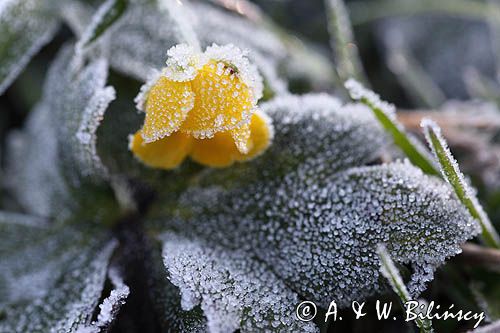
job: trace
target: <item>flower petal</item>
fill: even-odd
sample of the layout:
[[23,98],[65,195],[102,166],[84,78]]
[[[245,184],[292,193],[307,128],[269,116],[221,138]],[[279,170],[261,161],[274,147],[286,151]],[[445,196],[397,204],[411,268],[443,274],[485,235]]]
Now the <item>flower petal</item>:
[[194,139],[191,153],[190,154],[191,159],[201,164],[213,167],[226,167],[232,165],[239,153],[237,148],[230,132],[222,132],[215,134],[211,139]]
[[193,91],[195,95],[195,105],[182,125],[181,130],[192,135],[196,138],[212,138],[216,133],[230,130],[241,126],[249,120],[254,109],[254,103],[251,90],[239,77],[236,69],[232,66],[223,62],[210,61],[198,71],[196,78],[191,82]]
[[264,113],[258,110],[252,115],[252,119],[250,125],[250,140],[251,142],[249,146],[250,148],[247,154],[239,154],[237,160],[242,161],[251,159],[261,154],[268,148],[272,141],[274,135],[274,131],[271,119]]
[[187,135],[179,132],[174,133],[169,136],[151,143],[144,143],[140,130],[130,137],[129,148],[140,161],[148,166],[156,168],[169,169],[175,168],[181,164],[188,154],[191,148],[193,139]]
[[173,82],[162,75],[147,94],[145,107],[146,115],[144,124],[141,133],[142,137],[146,143],[149,143],[163,138],[178,130],[190,111],[194,107],[195,97],[190,82]]
[[[213,167],[228,167],[236,161],[241,161],[248,160],[260,154],[270,145],[273,134],[272,124],[265,114],[258,111],[252,116],[252,120],[249,126],[245,126],[238,131],[231,131],[216,133],[213,138],[207,139],[194,139],[192,149],[190,156],[193,160],[201,164]],[[248,150],[248,154],[243,154],[237,147],[245,143],[237,143],[235,136],[247,137],[247,141],[246,146]]]
[[251,148],[252,144],[251,138],[251,131],[250,124],[244,124],[244,125],[238,128],[236,128],[230,131],[231,135],[238,150],[241,154],[247,154]]

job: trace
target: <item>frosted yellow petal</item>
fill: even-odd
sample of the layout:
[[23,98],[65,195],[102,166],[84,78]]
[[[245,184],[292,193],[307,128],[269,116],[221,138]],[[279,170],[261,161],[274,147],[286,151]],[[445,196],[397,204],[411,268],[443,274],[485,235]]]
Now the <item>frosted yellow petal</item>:
[[[248,154],[244,154],[239,151],[237,145],[233,136],[236,131],[223,132],[215,134],[213,138],[207,139],[194,139],[192,149],[190,156],[193,160],[201,164],[213,167],[228,167],[236,161],[242,161],[250,159],[260,154],[270,145],[272,138],[272,126],[264,114],[256,112],[252,117],[251,124],[246,128],[250,130],[247,145],[249,150]],[[246,131],[243,127],[240,134],[245,135]]]
[[146,95],[145,108],[146,115],[144,124],[141,133],[145,142],[149,143],[163,138],[178,130],[190,111],[194,105],[195,99],[190,82],[173,82],[162,75]]
[[237,159],[239,161],[247,160],[259,155],[267,149],[271,143],[273,135],[273,128],[270,120],[266,115],[259,111],[256,111],[252,116],[250,127],[250,143],[249,152],[246,154],[238,154]]
[[246,124],[238,128],[236,128],[230,131],[232,137],[236,146],[236,147],[241,154],[247,154],[251,148],[252,146],[252,142],[250,138],[251,136],[251,131],[250,124]]
[[173,169],[180,165],[187,156],[191,148],[193,139],[187,135],[179,132],[174,133],[169,136],[151,143],[145,143],[141,135],[140,130],[131,137],[129,147],[130,149],[139,160],[150,167],[166,169]]
[[239,78],[235,68],[222,62],[210,61],[199,70],[195,79],[191,82],[193,91],[195,95],[195,104],[193,109],[189,113],[186,119],[181,126],[181,130],[192,135],[197,138],[210,138],[216,133],[230,130],[239,127],[250,119],[254,106],[251,89]]

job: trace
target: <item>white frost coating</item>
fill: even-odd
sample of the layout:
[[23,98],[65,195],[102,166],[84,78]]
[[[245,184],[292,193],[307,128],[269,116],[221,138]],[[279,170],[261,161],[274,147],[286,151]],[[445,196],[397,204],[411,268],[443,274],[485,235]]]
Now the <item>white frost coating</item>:
[[108,176],[107,169],[102,163],[97,153],[96,143],[97,139],[96,132],[103,119],[104,114],[109,104],[115,97],[114,88],[105,86],[108,72],[108,65],[106,59],[100,58],[92,61],[84,67],[78,67],[71,47],[67,46],[59,54],[50,69],[44,87],[42,102],[50,108],[53,130],[57,139],[57,148],[65,165],[64,171],[72,185],[79,184],[80,179],[86,177],[95,180],[104,179]]
[[311,323],[304,323],[297,320],[294,316],[294,310],[299,301],[297,295],[291,290],[263,265],[249,258],[246,253],[239,251],[226,251],[218,246],[212,247],[171,234],[166,234],[162,237],[164,242],[163,255],[164,264],[168,271],[170,281],[180,289],[183,309],[189,310],[200,304],[207,319],[208,331],[212,333],[223,332],[230,332],[240,329],[241,333],[270,331],[277,332],[318,332],[317,328]]
[[[115,0],[107,0],[101,5],[100,5],[96,13],[92,17],[90,22],[82,33],[78,41],[75,46],[75,51],[77,54],[81,53],[86,44],[90,41],[94,34],[96,29],[102,22],[106,15],[112,10],[115,4]],[[109,35],[110,31],[108,28],[105,34]],[[112,29],[115,27],[113,26],[110,28]]]
[[24,129],[20,131],[11,132],[7,138],[7,163],[6,170],[7,174],[18,175],[14,177],[5,178],[5,184],[25,210],[31,214],[46,217],[66,218],[73,204],[67,201],[69,191],[61,174],[61,162],[58,157],[57,144],[57,138],[51,125],[51,108],[45,103],[41,102],[35,106],[34,110],[30,113]]
[[[119,70],[144,81],[148,79],[153,68],[161,68],[165,60],[165,50],[177,44],[187,42],[178,37],[172,17],[163,11],[158,11],[156,7],[144,4],[139,6],[131,2],[121,21],[116,23],[109,40],[111,53],[110,58],[111,65]],[[203,48],[213,43],[222,44],[234,44],[251,51],[247,56],[258,66],[260,71],[276,92],[283,93],[284,82],[278,76],[276,69],[281,62],[285,60],[287,53],[286,49],[280,39],[259,25],[209,5],[198,3],[183,2],[182,8],[191,9],[188,20],[200,37]],[[86,26],[86,21],[81,19],[83,15],[81,6],[69,6],[64,6],[64,16],[75,31],[82,31]]]
[[[475,199],[475,194],[467,183],[463,174],[460,170],[457,162],[451,153],[448,146],[446,141],[443,136],[441,132],[441,128],[432,120],[428,118],[424,118],[421,122],[421,126],[423,129],[427,142],[433,153],[436,159],[439,160],[435,147],[431,139],[430,134],[431,130],[437,138],[446,155],[447,160],[449,161],[460,184],[460,185],[465,191],[466,196],[471,200]],[[441,172],[445,180],[450,183],[448,176],[445,172],[440,163],[439,162]]]
[[364,100],[368,102],[372,106],[381,110],[385,114],[394,122],[398,124],[397,119],[396,121],[395,107],[394,105],[381,100],[379,95],[368,89],[367,89],[360,83],[352,78],[345,82],[345,86],[349,93],[352,99],[358,101]]
[[208,59],[219,61],[226,63],[235,67],[237,71],[236,75],[240,78],[245,85],[251,89],[253,100],[256,103],[262,97],[263,87],[262,79],[258,72],[257,68],[249,62],[247,55],[248,51],[243,51],[237,47],[231,44],[220,46],[214,43],[206,49],[205,54]]
[[[33,285],[39,286],[40,290],[34,294],[30,294],[29,288],[21,299],[9,299],[13,302],[23,300],[24,307],[3,307],[3,317],[0,323],[0,332],[75,332],[80,327],[84,327],[90,324],[92,315],[101,295],[110,257],[117,243],[113,241],[104,241],[101,237],[84,235],[78,231],[70,228],[47,229],[42,232],[38,229],[23,228],[16,226],[6,230],[0,225],[3,234],[9,237],[5,244],[0,245],[0,292],[11,287],[2,285],[5,281],[3,277],[9,275],[14,275],[27,278],[31,275]],[[44,277],[36,274],[37,269],[46,265],[51,269],[50,278],[42,281]],[[12,256],[13,249],[19,249],[20,245],[23,251]]]
[[192,25],[194,19],[194,15],[188,5],[180,0],[159,0],[157,3],[161,12],[167,14],[168,19],[172,21],[172,25],[178,41],[182,43],[185,43],[191,46],[196,50],[201,51],[200,43]]
[[162,75],[163,75],[161,71],[156,70],[152,70],[149,75],[148,79],[147,79],[145,84],[142,85],[138,94],[134,99],[135,104],[138,111],[144,112],[145,108],[146,99],[148,94],[151,89]]
[[342,306],[348,306],[352,300],[361,300],[383,290],[379,286],[379,263],[375,250],[376,245],[385,242],[398,262],[412,265],[414,272],[408,286],[412,296],[417,296],[432,277],[432,272],[448,258],[460,252],[460,245],[478,233],[478,226],[447,186],[436,179],[425,175],[407,162],[369,167],[354,168],[332,175],[317,175],[325,172],[312,163],[313,170],[304,166],[273,181],[264,176],[265,182],[254,182],[246,186],[236,186],[229,191],[217,185],[187,190],[180,198],[179,214],[172,216],[179,230],[193,237],[200,237],[211,243],[231,249],[237,248],[263,261],[294,290],[303,297],[326,307],[333,298]]
[[112,323],[115,319],[120,309],[125,303],[129,295],[130,291],[129,287],[125,285],[123,280],[116,268],[112,267],[109,271],[108,275],[114,287],[109,296],[105,298],[99,306],[100,311],[97,318],[97,321],[92,323],[92,326],[84,328],[89,330],[89,332],[100,332],[109,328]]
[[85,110],[83,111],[80,125],[75,135],[79,142],[81,147],[81,153],[79,156],[80,164],[87,167],[82,169],[83,176],[89,176],[96,172],[96,170],[102,172],[102,176],[107,175],[107,169],[102,163],[97,152],[97,137],[96,133],[104,117],[104,114],[109,104],[117,97],[113,87],[106,87],[103,89],[96,92],[89,102]]
[[58,24],[56,18],[48,16],[44,11],[47,1],[35,0],[10,0],[2,2],[0,9],[0,28],[4,31],[0,37],[0,45],[6,42],[9,46],[7,50],[2,54],[0,70],[0,94],[2,94],[21,72],[35,54],[46,44],[52,39],[57,30]]
[[167,67],[163,71],[163,75],[172,81],[181,82],[189,81],[195,78],[199,69],[205,65],[207,61],[207,57],[194,49],[193,47],[186,44],[180,44],[174,46],[167,51],[167,55],[168,57],[166,63]]

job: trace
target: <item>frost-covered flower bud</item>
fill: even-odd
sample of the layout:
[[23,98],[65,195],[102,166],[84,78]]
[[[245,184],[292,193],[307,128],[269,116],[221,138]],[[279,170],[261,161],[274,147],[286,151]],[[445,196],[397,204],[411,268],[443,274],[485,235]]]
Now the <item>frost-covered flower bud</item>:
[[199,163],[215,167],[223,167],[231,165],[235,161],[243,161],[255,157],[268,147],[272,138],[272,127],[270,119],[257,109],[257,102],[262,96],[262,80],[255,67],[250,63],[241,50],[232,45],[219,46],[214,44],[201,54],[189,46],[182,44],[173,47],[169,50],[165,68],[142,87],[136,99],[138,109],[146,113],[144,124],[141,130],[130,137],[130,148],[137,158],[147,165],[158,168],[171,169],[176,167],[188,156]]

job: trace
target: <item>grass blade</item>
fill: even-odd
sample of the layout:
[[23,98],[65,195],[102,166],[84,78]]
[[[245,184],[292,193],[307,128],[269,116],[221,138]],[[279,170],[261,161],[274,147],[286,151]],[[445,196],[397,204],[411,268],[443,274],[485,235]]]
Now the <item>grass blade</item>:
[[427,140],[441,168],[441,172],[443,177],[453,188],[458,198],[469,211],[472,216],[479,221],[482,231],[482,238],[485,244],[491,247],[500,248],[500,238],[491,223],[489,219],[476,197],[474,192],[466,182],[464,176],[460,170],[456,161],[450,151],[438,125],[433,121],[429,119],[423,119],[421,123]]
[[354,36],[347,10],[346,9],[343,0],[325,0],[325,5],[327,13],[328,28],[330,35],[330,43],[334,53],[335,62],[339,78],[344,81],[351,77],[366,83],[367,81],[359,55],[357,47],[354,42]]
[[394,106],[385,102],[380,100],[380,97],[373,92],[365,88],[357,81],[350,79],[345,84],[346,89],[348,90],[353,100],[357,100],[366,105],[372,110],[376,118],[387,132],[392,136],[395,143],[406,155],[411,162],[420,168],[426,173],[432,175],[439,175],[439,172],[432,162],[413,139],[408,136],[403,127],[397,120],[395,115]]
[[[389,254],[384,244],[379,244],[377,247],[377,253],[380,259],[381,266],[380,269],[381,274],[387,279],[390,285],[394,291],[399,297],[403,305],[411,300],[409,293],[403,281],[399,272]],[[432,322],[428,320],[416,319],[415,322],[419,328],[421,333],[428,333],[433,332]]]

